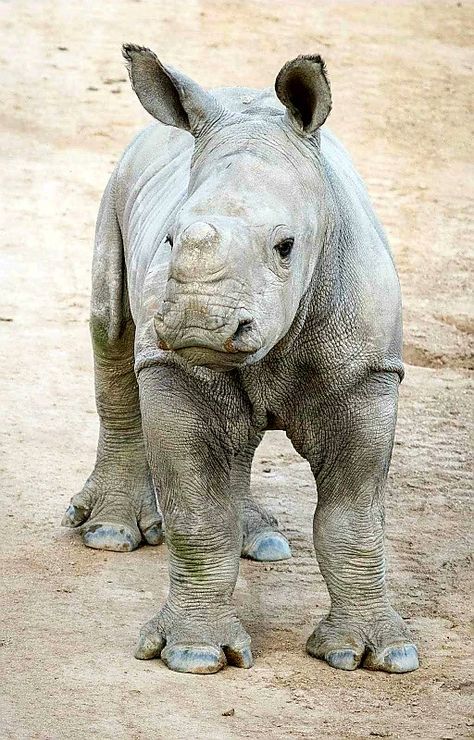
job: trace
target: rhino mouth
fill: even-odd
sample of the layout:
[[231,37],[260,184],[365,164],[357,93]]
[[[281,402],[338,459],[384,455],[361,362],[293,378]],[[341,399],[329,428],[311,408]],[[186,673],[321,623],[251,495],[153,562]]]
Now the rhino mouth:
[[200,346],[188,346],[174,350],[178,355],[189,362],[193,365],[199,367],[203,367],[220,372],[224,372],[229,371],[238,367],[249,361],[250,357],[256,352],[240,351],[235,351],[231,352],[212,349]]

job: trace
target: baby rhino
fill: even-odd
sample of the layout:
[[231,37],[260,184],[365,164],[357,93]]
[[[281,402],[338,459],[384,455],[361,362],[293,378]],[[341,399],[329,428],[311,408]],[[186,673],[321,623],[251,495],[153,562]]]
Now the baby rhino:
[[157,546],[162,540],[162,526],[155,500],[156,485],[169,550],[170,588],[167,604],[142,630],[135,657],[146,660],[160,656],[173,671],[215,673],[227,663],[246,668],[252,665],[250,638],[235,613],[232,598],[241,555],[258,560],[279,560],[292,554],[274,519],[251,498],[249,486],[252,457],[266,429],[283,429],[300,455],[309,462],[317,484],[318,503],[314,519],[314,546],[331,598],[331,610],[308,639],[307,652],[337,668],[405,672],[418,668],[417,651],[402,620],[389,603],[384,578],[383,495],[393,444],[399,384],[402,378],[400,298],[398,280],[387,242],[361,181],[344,149],[323,125],[331,109],[331,92],[322,58],[303,55],[283,65],[272,90],[220,89],[210,93],[172,67],[165,66],[147,49],[129,44],[123,48],[133,88],[144,107],[157,121],[140,133],[128,147],[108,183],[99,213],[94,254],[91,323],[100,432],[95,470],[65,513],[64,524],[81,528],[86,546],[131,551],[143,540]]

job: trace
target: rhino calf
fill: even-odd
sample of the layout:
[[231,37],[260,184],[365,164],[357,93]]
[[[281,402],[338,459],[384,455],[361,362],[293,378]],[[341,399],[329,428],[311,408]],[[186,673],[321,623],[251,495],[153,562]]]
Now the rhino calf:
[[389,604],[384,577],[383,490],[392,450],[402,366],[400,291],[390,251],[365,189],[346,152],[323,125],[331,109],[331,94],[324,64],[319,56],[301,56],[285,64],[276,78],[275,90],[221,89],[210,93],[176,70],[163,65],[150,50],[128,44],[123,49],[133,87],[145,109],[158,121],[141,132],[128,147],[108,183],[99,212],[94,258],[91,323],[100,432],[95,470],[65,513],[64,525],[81,526],[86,546],[131,551],[143,538],[152,545],[162,542],[161,517],[156,508],[154,482],[163,516],[169,553],[170,589],[165,607],[142,630],[136,654],[141,660],[161,656],[169,669],[210,674],[229,664],[251,667],[250,639],[235,613],[231,599],[237,577],[240,555],[262,560],[287,558],[291,552],[273,517],[252,500],[248,489],[253,454],[266,428],[283,429],[299,453],[309,462],[317,484],[318,503],[314,519],[314,546],[331,599],[330,614],[319,623],[307,641],[307,651],[338,669],[351,670],[360,665],[393,673],[417,669],[418,653],[402,620]]

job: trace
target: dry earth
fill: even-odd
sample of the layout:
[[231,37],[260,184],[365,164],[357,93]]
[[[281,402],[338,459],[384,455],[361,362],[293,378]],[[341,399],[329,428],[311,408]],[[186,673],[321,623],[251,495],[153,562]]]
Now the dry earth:
[[[473,2],[464,2],[185,1],[1,1],[0,8],[2,206],[0,310],[2,562],[2,605],[0,737],[5,738],[86,738],[137,740],[149,738],[466,738],[472,735],[472,668],[468,621],[470,588],[469,497],[472,481],[469,454],[470,399],[469,350],[472,322],[468,252],[473,233],[472,144]],[[253,638],[256,666],[249,672],[229,668],[216,676],[198,677],[171,673],[158,661],[136,662],[131,655],[139,626],[153,614],[167,593],[167,548],[144,548],[128,555],[83,549],[77,535],[60,529],[59,520],[71,494],[80,488],[93,463],[97,430],[88,329],[89,270],[94,221],[102,189],[120,151],[146,119],[126,80],[119,47],[125,39],[148,45],[204,84],[270,85],[283,62],[301,52],[321,52],[327,60],[335,96],[331,125],[352,152],[389,234],[401,274],[405,303],[407,376],[402,388],[399,428],[387,496],[387,538],[390,585],[394,603],[412,626],[421,647],[422,665],[418,672],[400,676],[336,671],[304,654],[304,640],[329,603],[313,553],[310,532],[316,492],[308,469],[280,433],[270,433],[256,458],[254,482],[256,494],[277,513],[295,551],[293,560],[272,566],[243,561],[236,594],[239,610]]]

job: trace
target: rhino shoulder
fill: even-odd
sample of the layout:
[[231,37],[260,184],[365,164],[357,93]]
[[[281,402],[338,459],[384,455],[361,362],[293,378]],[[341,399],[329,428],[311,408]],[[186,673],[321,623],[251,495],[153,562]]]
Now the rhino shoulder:
[[132,189],[140,186],[140,182],[145,180],[153,174],[164,170],[181,154],[191,151],[193,146],[193,138],[188,132],[155,122],[143,129],[134,137],[123,153],[116,167],[116,175],[118,210],[123,207]]

